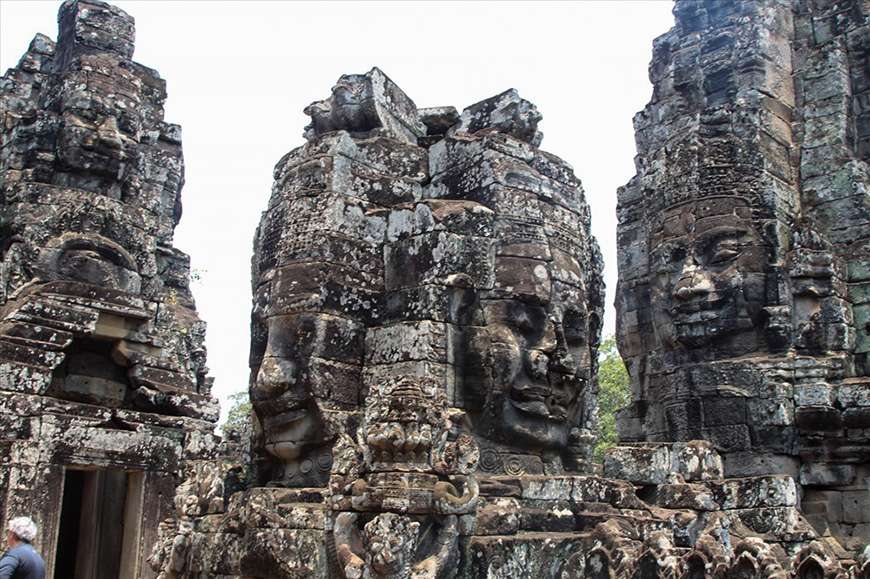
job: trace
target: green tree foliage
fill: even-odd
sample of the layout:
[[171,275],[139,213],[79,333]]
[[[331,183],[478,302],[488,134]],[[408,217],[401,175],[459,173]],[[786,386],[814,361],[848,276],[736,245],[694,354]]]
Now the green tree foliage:
[[602,462],[605,450],[615,445],[617,441],[617,436],[615,424],[615,412],[630,403],[630,390],[628,373],[617,349],[615,337],[611,335],[603,341],[599,349],[599,363],[598,378],[599,392],[598,396],[599,413],[598,439],[594,453],[595,461]]
[[247,432],[247,427],[251,420],[252,407],[247,390],[235,393],[229,397],[230,405],[226,422],[222,426],[222,431],[226,437],[229,431],[234,429],[243,432]]

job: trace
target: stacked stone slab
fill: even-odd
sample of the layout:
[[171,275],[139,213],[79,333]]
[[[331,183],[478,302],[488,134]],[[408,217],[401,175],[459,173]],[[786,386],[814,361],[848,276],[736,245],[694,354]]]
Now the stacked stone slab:
[[723,453],[725,476],[789,474],[800,480],[803,508],[821,534],[836,536],[848,548],[857,549],[870,538],[870,465],[866,290],[868,205],[864,99],[866,95],[867,7],[862,1],[765,2],[678,1],[675,6],[676,27],[655,41],[650,77],[654,85],[652,101],[636,117],[637,175],[618,193],[619,286],[617,292],[618,343],[631,375],[633,403],[617,419],[624,441],[671,442],[705,438]]
[[165,83],[156,72],[133,61],[134,20],[121,10],[95,0],[68,1],[60,7],[58,42],[38,34],[17,66],[0,79],[0,417],[0,522],[21,514],[33,517],[40,529],[37,544],[52,572],[65,471],[69,469],[108,469],[139,473],[142,477],[141,520],[130,526],[136,551],[124,561],[125,576],[152,577],[144,560],[156,538],[158,522],[172,514],[171,496],[185,471],[199,459],[213,459],[218,439],[211,434],[219,412],[205,364],[204,325],[197,316],[189,285],[189,257],[172,246],[172,235],[181,213],[180,194],[184,176],[179,126],[164,122]]
[[[262,577],[304,576],[390,577],[449,576],[470,565],[467,553],[480,494],[474,472],[494,481],[497,498],[521,476],[589,472],[596,408],[594,373],[602,312],[601,259],[589,229],[589,213],[579,182],[565,162],[539,150],[538,110],[511,90],[458,113],[451,107],[421,110],[379,69],[364,75],[343,75],[328,98],[308,106],[307,144],[289,153],[276,166],[273,193],[254,240],[251,396],[255,411],[254,476],[256,486],[232,498],[224,515],[208,515],[207,504],[177,513],[181,524],[169,530],[154,561],[156,568]],[[175,503],[198,503],[187,488]],[[535,506],[531,518],[547,516]]]

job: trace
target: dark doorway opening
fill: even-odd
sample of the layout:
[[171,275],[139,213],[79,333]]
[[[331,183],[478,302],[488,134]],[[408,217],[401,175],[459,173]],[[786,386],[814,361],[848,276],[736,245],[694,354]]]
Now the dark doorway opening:
[[89,470],[67,469],[65,473],[60,525],[58,535],[54,574],[54,579],[122,579],[138,577],[139,531],[141,512],[143,473],[118,470]]
[[58,546],[57,555],[55,561],[55,578],[74,577],[75,573],[75,557],[78,545],[79,532],[78,528],[81,517],[81,500],[84,481],[83,471],[68,470],[65,475],[63,490],[63,501],[57,542]]

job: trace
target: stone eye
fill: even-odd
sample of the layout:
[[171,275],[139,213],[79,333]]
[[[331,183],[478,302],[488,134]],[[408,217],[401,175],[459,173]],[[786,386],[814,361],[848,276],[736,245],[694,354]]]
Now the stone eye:
[[710,261],[711,264],[724,264],[733,260],[741,254],[739,247],[735,243],[731,242],[732,243],[721,243],[714,245]]
[[660,271],[669,271],[679,266],[686,258],[687,252],[685,247],[673,245],[665,245],[653,249]]
[[670,263],[678,263],[684,261],[686,257],[686,249],[683,247],[673,247],[670,251],[669,259]]

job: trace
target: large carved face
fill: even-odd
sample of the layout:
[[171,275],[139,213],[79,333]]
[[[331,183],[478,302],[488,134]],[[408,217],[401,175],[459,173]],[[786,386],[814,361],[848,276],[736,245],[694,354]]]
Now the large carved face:
[[154,238],[148,228],[154,223],[142,223],[141,213],[134,210],[127,211],[127,205],[114,199],[83,191],[61,192],[48,188],[44,193],[52,202],[49,208],[33,203],[26,197],[9,206],[10,235],[8,244],[2,254],[2,276],[3,292],[8,296],[14,295],[15,291],[31,282],[37,283],[59,281],[79,283],[136,295],[141,293],[145,278],[156,275],[156,264],[153,246]]
[[756,328],[760,327],[760,314],[765,303],[765,270],[769,262],[769,253],[760,233],[749,218],[749,210],[740,199],[712,198],[695,202],[667,211],[659,238],[653,239],[650,255],[653,270],[652,305],[656,330],[666,345],[695,349],[714,343],[727,344],[744,351],[752,351],[757,347]]
[[306,345],[310,344],[315,320],[309,316],[290,315],[271,318],[267,323],[267,343],[264,355],[255,372],[251,389],[252,402],[260,419],[266,451],[292,467],[281,475],[285,478],[292,478],[299,469],[298,460],[306,450],[324,443],[324,430],[321,416],[307,370],[310,351],[306,351]]
[[485,299],[482,304],[485,326],[472,339],[468,360],[466,382],[473,394],[484,399],[482,423],[487,435],[509,445],[534,450],[563,450],[568,446],[571,429],[584,423],[583,392],[589,382],[592,364],[589,340],[589,320],[584,290],[553,280],[547,265],[534,260],[512,260],[510,278],[520,277],[528,282],[523,290],[513,286],[515,296],[503,299]]
[[356,404],[355,391],[360,377],[346,362],[360,357],[362,333],[355,325],[335,316],[324,314],[298,313],[270,317],[266,322],[266,343],[262,358],[253,368],[251,398],[261,424],[265,450],[280,461],[284,471],[276,474],[274,482],[299,484],[303,482],[322,482],[329,469],[331,456],[327,444],[335,435],[325,415],[325,407]]

